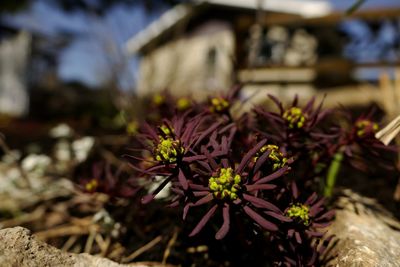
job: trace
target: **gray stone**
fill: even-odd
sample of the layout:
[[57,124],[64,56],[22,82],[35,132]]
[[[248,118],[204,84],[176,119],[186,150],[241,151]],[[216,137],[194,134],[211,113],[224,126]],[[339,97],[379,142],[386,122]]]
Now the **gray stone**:
[[81,254],[76,254],[64,252],[41,241],[31,234],[29,230],[21,227],[14,227],[0,230],[0,267],[8,267],[12,266],[19,267],[92,267],[125,267],[129,266],[134,267],[171,267],[171,265],[166,265],[155,263],[134,263],[125,265],[116,263],[107,259],[90,255],[85,253]]
[[400,266],[400,232],[395,229],[400,229],[400,223],[372,199],[362,197],[347,190],[347,196],[339,199],[338,203],[341,208],[337,210],[335,222],[330,226],[329,233],[335,236],[334,241],[338,241],[335,246],[333,241],[326,256],[334,258],[328,264],[328,266],[353,267],[383,267]]

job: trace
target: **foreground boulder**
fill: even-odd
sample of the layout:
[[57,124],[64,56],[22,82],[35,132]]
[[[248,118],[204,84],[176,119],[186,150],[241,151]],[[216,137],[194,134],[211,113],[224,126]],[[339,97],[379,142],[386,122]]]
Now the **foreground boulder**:
[[373,199],[362,197],[346,189],[344,196],[338,200],[338,204],[339,208],[336,213],[336,219],[330,228],[330,234],[336,235],[326,256],[332,259],[327,266],[354,267],[383,267],[400,266],[400,227],[400,223]]
[[126,265],[116,263],[110,260],[86,254],[78,254],[66,253],[39,240],[34,236],[32,236],[29,230],[21,227],[14,227],[0,230],[0,267],[7,267],[13,266],[24,267],[34,267],[38,266],[43,267],[120,267],[128,266],[135,267],[168,267],[168,265],[139,263]]

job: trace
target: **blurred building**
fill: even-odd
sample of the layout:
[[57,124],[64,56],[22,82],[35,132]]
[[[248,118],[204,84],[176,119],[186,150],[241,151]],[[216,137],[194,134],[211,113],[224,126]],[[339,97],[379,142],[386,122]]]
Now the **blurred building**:
[[0,26],[0,113],[4,113],[13,116],[20,116],[26,114],[29,108],[29,97],[27,89],[27,69],[29,61],[29,57],[31,41],[31,36],[29,33],[22,31],[18,31],[12,28],[4,26]]
[[58,51],[68,43],[67,37],[58,38],[47,36],[37,32],[24,30],[19,27],[1,21],[0,26],[0,113],[18,117],[27,115],[32,108],[32,92],[38,90],[53,91],[58,89],[63,84],[57,75]]
[[167,88],[177,93],[191,93],[200,95],[211,91],[228,88],[237,81],[243,82],[249,94],[267,90],[279,94],[291,94],[295,91],[307,96],[315,93],[317,89],[341,88],[350,85],[359,84],[360,79],[377,80],[376,68],[394,68],[400,64],[400,2],[393,0],[385,0],[386,6],[366,6],[348,17],[330,1],[308,0],[206,0],[176,6],[127,42],[128,53],[141,55],[140,73],[138,85],[139,92],[146,93]]

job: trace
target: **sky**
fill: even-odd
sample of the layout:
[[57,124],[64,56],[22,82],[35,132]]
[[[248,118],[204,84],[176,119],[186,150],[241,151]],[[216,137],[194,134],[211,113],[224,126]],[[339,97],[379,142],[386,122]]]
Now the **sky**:
[[167,8],[162,6],[153,13],[146,12],[145,8],[139,4],[128,5],[124,4],[117,4],[107,10],[103,17],[94,16],[79,10],[70,12],[66,12],[50,1],[36,0],[27,9],[15,14],[7,14],[2,16],[2,21],[9,25],[51,38],[59,36],[73,36],[72,40],[68,46],[60,52],[59,65],[57,71],[60,78],[66,81],[80,81],[92,87],[96,87],[101,85],[110,78],[115,70],[113,66],[117,66],[120,86],[125,89],[132,88],[137,75],[138,61],[137,57],[129,57],[124,54],[124,48],[125,42],[158,17]]
[[[143,29],[151,22],[158,18],[168,7],[162,6],[152,13],[148,13],[142,5],[138,4],[127,5],[123,4],[116,4],[101,17],[91,16],[81,11],[65,12],[51,1],[41,0],[35,0],[27,9],[14,14],[3,15],[1,19],[10,25],[46,36],[74,36],[71,43],[60,53],[60,59],[57,71],[60,78],[66,81],[79,81],[93,87],[100,86],[112,76],[116,69],[118,70],[118,81],[121,88],[132,88],[137,77],[138,63],[138,58],[126,55],[124,51],[124,45],[127,40]],[[400,6],[400,0],[367,0],[362,8],[373,8],[377,6]],[[343,25],[346,30],[361,36],[368,34],[363,26],[356,23]],[[349,0],[332,0],[330,2],[335,10],[345,10],[355,1]],[[381,34],[390,42],[390,26]],[[351,55],[356,47],[350,47],[345,53]],[[367,51],[364,57],[371,57],[371,51]]]

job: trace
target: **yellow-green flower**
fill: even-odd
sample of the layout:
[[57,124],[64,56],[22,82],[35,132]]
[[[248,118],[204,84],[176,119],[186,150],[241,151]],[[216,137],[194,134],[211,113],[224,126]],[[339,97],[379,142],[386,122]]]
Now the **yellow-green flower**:
[[375,133],[379,130],[379,127],[377,123],[364,119],[366,120],[360,120],[356,122],[356,133],[358,137],[362,137],[366,135],[366,134]]
[[283,117],[287,122],[289,124],[289,128],[294,129],[296,128],[299,129],[303,127],[307,118],[306,114],[304,114],[301,108],[295,107],[291,107],[291,108],[285,111],[283,115]]
[[157,106],[158,106],[162,105],[165,101],[165,97],[163,95],[159,94],[155,94],[152,99],[152,103],[156,105]]
[[229,102],[225,99],[221,97],[215,97],[211,99],[211,106],[210,108],[211,112],[221,112],[229,108]]
[[178,156],[184,153],[184,149],[181,145],[179,140],[174,140],[173,138],[169,137],[163,138],[165,137],[159,136],[159,142],[157,145],[155,149],[154,156],[155,160],[162,162],[176,163]]
[[310,224],[309,211],[309,207],[303,204],[298,204],[300,203],[296,204],[293,204],[286,212],[286,216],[295,220],[297,220],[307,226],[308,225]]
[[241,180],[241,175],[235,174],[232,168],[221,168],[219,172],[217,177],[213,177],[209,178],[209,188],[213,193],[214,197],[220,199],[227,199],[234,200],[238,198],[237,194],[240,188]]
[[278,145],[269,144],[268,145],[264,145],[256,155],[254,158],[254,161],[258,161],[256,160],[264,153],[268,150],[270,151],[270,155],[269,153],[268,158],[272,163],[272,167],[274,171],[286,165],[288,160],[279,149]]
[[174,131],[174,129],[172,129],[165,125],[163,125],[159,127],[160,131],[166,136],[170,136]]
[[93,192],[97,189],[98,185],[98,183],[97,179],[94,178],[92,179],[85,184],[85,190],[88,192]]
[[138,132],[139,126],[138,122],[136,120],[132,120],[132,121],[128,123],[126,127],[126,131],[128,134],[129,135],[134,135]]
[[185,97],[182,97],[178,99],[176,105],[177,105],[177,109],[181,111],[188,109],[191,105],[191,103],[190,99],[189,99]]

